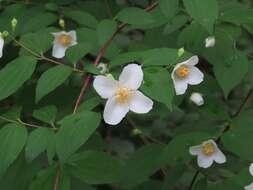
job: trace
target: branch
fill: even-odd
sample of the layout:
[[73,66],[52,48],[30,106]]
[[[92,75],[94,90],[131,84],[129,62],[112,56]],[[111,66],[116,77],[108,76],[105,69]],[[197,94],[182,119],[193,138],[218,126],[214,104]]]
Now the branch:
[[[253,93],[253,89],[251,89],[243,100],[238,109],[234,115],[232,115],[233,118],[236,117],[242,112],[248,101],[252,95]],[[196,171],[195,175],[194,175],[188,190],[192,190],[193,186],[194,185],[197,178],[200,173],[199,171]],[[227,132],[229,129],[229,125],[226,125],[221,134],[217,139],[216,142],[219,143],[223,134]]]
[[[118,28],[108,40],[100,49],[93,64],[96,66],[98,65],[106,50],[110,45],[117,34],[123,30],[128,24],[126,23],[121,23],[118,27]],[[84,80],[83,83],[81,90],[77,99],[75,103],[74,109],[74,113],[76,112],[87,89],[92,81],[92,75],[90,74],[88,74]],[[148,12],[152,10],[158,5],[158,1],[152,4],[144,9],[144,10]]]

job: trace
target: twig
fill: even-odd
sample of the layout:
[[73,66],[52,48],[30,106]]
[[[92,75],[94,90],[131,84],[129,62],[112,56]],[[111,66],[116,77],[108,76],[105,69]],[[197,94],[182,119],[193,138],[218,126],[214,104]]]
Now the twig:
[[53,128],[45,127],[38,125],[27,123],[23,121],[19,118],[16,120],[9,119],[5,117],[1,116],[0,115],[0,119],[4,120],[4,121],[12,123],[25,125],[25,126],[33,128],[48,128],[53,130],[57,130],[57,128]]
[[[118,28],[114,33],[108,40],[100,49],[93,64],[96,66],[97,65],[98,65],[106,50],[112,42],[115,37],[124,27],[128,25],[127,23],[121,23]],[[76,113],[77,110],[86,91],[90,84],[92,80],[92,76],[91,74],[87,74],[85,80],[84,78],[83,84],[74,106],[73,113]],[[61,174],[60,169],[60,167],[57,167],[57,174],[54,181],[54,189],[52,190],[58,190],[59,179]],[[155,3],[151,5],[144,10],[149,11],[155,8],[158,4],[158,2],[155,2]],[[60,165],[60,164],[59,160],[57,164]]]
[[200,173],[199,170],[197,170],[194,175],[192,181],[191,179],[191,183],[188,189],[188,190],[192,190],[192,189],[199,174]]
[[[64,64],[60,62],[47,57],[46,57],[42,54],[37,53],[31,49],[27,47],[23,44],[17,40],[12,36],[13,41],[28,52],[32,55],[36,57],[37,59],[42,60],[55,64],[60,65],[64,65]],[[84,71],[74,68],[70,67],[74,70],[73,71],[80,73],[84,73]]]
[[60,163],[58,161],[57,165],[56,176],[55,175],[53,190],[58,190],[59,184],[61,173]]
[[[116,35],[125,28],[128,24],[126,23],[121,23],[118,28],[108,40],[100,49],[96,58],[93,64],[96,66],[97,65],[98,65],[106,50],[112,42]],[[75,103],[74,110],[76,111],[78,107],[79,106],[83,96],[84,96],[86,90],[90,84],[92,80],[92,75],[90,74],[88,74],[84,80],[81,90]],[[158,4],[158,2],[155,2],[146,8],[145,9],[146,12],[153,10]]]
[[[253,92],[253,89],[251,89],[248,93],[246,97],[243,100],[235,114],[232,115],[233,118],[238,116],[243,110],[251,96],[252,96]],[[188,190],[192,190],[194,184],[200,172],[198,171],[197,170],[192,180]],[[229,125],[230,124],[226,125],[224,129],[222,131],[220,135],[216,140],[217,143],[219,143],[223,134],[227,132],[229,129]]]

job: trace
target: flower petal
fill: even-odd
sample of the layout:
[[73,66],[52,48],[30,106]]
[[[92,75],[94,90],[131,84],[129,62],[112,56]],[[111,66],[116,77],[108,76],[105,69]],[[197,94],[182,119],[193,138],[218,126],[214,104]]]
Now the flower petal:
[[109,98],[113,96],[116,92],[118,82],[108,77],[102,76],[96,76],[94,82],[93,81],[93,86],[97,93],[103,98]]
[[202,153],[202,146],[200,145],[196,145],[198,146],[193,146],[189,148],[189,151],[191,155],[198,155]]
[[174,78],[176,79],[173,79],[174,86],[176,93],[176,95],[181,95],[185,93],[187,89],[188,85],[186,80],[180,79]]
[[186,65],[193,66],[197,64],[198,64],[199,60],[198,56],[192,56],[192,57],[185,61],[184,64]]
[[246,190],[253,190],[253,183],[252,183],[249,185],[244,187],[245,189]]
[[1,36],[0,38],[0,59],[3,55],[3,52],[4,40]]
[[202,154],[198,155],[198,160],[197,158],[198,166],[202,168],[206,168],[210,167],[213,163],[213,157],[211,156],[206,156]]
[[188,77],[187,78],[187,82],[192,85],[196,85],[201,83],[202,82],[204,78],[204,74],[196,67],[192,66],[194,67],[189,67],[190,71],[190,73]]
[[119,77],[119,82],[123,85],[133,90],[134,90],[138,89],[141,85],[143,80],[143,72],[141,66],[136,64],[130,64],[126,66],[125,66],[122,72]]
[[110,97],[106,103],[103,115],[104,119],[106,123],[112,125],[116,125],[121,122],[121,120],[125,117],[129,110],[129,105],[127,104],[121,104],[117,102],[116,97],[112,97],[111,99]]
[[58,44],[54,44],[52,52],[52,56],[56,58],[62,58],[66,55],[65,54],[67,48],[62,46]]
[[138,91],[135,91],[130,102],[130,110],[136,113],[146,113],[150,111],[152,109],[153,105],[153,101],[142,93],[143,92]]
[[226,162],[226,158],[224,154],[222,154],[224,153],[220,151],[218,147],[217,148],[217,149],[215,153],[213,159],[214,157],[215,162],[220,163],[218,164],[222,164]]
[[77,41],[77,38],[76,31],[74,30],[69,31],[67,34],[70,35],[74,43],[75,42]]

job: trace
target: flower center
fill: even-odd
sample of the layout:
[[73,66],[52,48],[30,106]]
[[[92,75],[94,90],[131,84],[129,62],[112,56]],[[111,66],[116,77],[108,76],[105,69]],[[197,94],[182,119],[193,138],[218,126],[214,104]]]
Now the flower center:
[[70,45],[72,41],[72,37],[69,35],[64,34],[60,35],[58,39],[59,43],[65,47],[69,46]]
[[215,148],[213,144],[211,143],[206,143],[202,146],[202,150],[203,154],[207,155],[205,156],[210,156],[215,152]]
[[131,92],[130,89],[129,89],[125,87],[119,87],[116,92],[116,98],[118,102],[118,103],[123,104],[128,102],[131,96]]
[[179,78],[183,78],[187,76],[188,76],[189,72],[189,71],[188,67],[184,66],[180,66],[176,71],[177,76],[181,77]]

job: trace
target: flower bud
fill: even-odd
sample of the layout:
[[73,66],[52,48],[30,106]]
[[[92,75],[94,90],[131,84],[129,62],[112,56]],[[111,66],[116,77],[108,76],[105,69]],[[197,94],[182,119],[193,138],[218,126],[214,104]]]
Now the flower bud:
[[215,45],[215,43],[216,41],[214,36],[209,36],[211,37],[207,37],[205,40],[205,47],[207,48],[216,46]]
[[140,129],[136,128],[135,127],[132,131],[132,134],[135,136],[142,134],[142,131]]
[[59,19],[59,25],[61,28],[65,28],[65,23],[64,19]]
[[104,74],[108,72],[107,64],[101,62],[101,63],[98,64],[97,67],[102,75],[103,74]]
[[190,97],[190,101],[191,101],[198,106],[202,106],[204,103],[203,95],[199,93],[195,92],[193,93],[192,93]]
[[4,38],[8,37],[9,33],[8,31],[3,31],[1,34],[2,37]]
[[16,27],[18,23],[18,20],[14,17],[11,21],[12,30],[15,31]]
[[178,50],[178,57],[181,57],[184,53],[185,51],[183,47],[179,49]]

